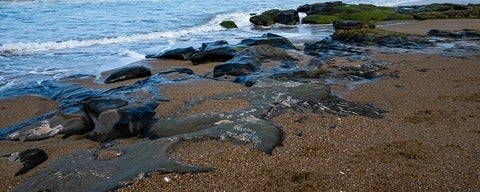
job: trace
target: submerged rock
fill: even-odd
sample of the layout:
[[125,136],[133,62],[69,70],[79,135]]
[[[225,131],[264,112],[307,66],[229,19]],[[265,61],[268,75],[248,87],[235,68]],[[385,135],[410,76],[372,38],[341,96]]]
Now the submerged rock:
[[227,29],[231,29],[238,28],[238,27],[234,21],[222,21],[219,25]]
[[108,84],[109,83],[110,83],[131,79],[138,78],[147,77],[151,75],[151,70],[143,66],[128,66],[130,67],[126,67],[115,70],[106,78],[104,82]]

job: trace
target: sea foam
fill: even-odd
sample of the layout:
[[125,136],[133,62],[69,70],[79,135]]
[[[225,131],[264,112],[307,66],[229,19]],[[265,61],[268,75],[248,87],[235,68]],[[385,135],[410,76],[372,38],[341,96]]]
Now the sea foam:
[[51,50],[70,49],[70,48],[85,47],[99,45],[127,43],[162,39],[171,40],[180,38],[187,35],[193,35],[218,31],[225,29],[218,24],[221,22],[227,20],[235,21],[239,27],[244,27],[250,25],[249,20],[249,13],[236,12],[232,13],[228,13],[216,15],[205,24],[182,29],[156,32],[135,34],[112,37],[107,37],[96,39],[74,40],[64,40],[41,42],[23,42],[0,44],[0,55],[6,56],[27,54],[35,52],[39,52]]

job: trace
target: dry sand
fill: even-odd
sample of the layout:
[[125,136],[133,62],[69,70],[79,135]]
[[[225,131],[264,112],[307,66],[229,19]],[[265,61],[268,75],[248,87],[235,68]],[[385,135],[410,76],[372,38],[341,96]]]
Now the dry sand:
[[[480,187],[480,102],[480,76],[479,57],[461,58],[452,58],[423,54],[377,54],[372,50],[373,55],[381,61],[393,63],[387,71],[399,73],[399,78],[385,77],[374,83],[357,85],[353,90],[339,88],[334,90],[349,100],[367,102],[388,111],[384,119],[373,119],[359,116],[339,117],[289,111],[271,120],[285,131],[283,146],[274,149],[272,156],[258,151],[252,146],[207,140],[183,142],[171,150],[171,155],[176,159],[198,165],[214,168],[212,172],[196,174],[154,174],[117,191],[344,191],[477,191]],[[161,103],[157,111],[157,117],[164,117],[174,112],[183,115],[205,112],[234,110],[248,107],[248,101],[238,100],[202,100],[201,97],[236,93],[243,90],[244,86],[220,81],[198,80],[175,86],[163,86],[160,93],[173,101]],[[78,137],[63,139],[57,137],[43,141],[25,142],[0,141],[0,155],[33,148],[43,148],[49,156],[49,160],[26,174],[18,177],[12,176],[22,165],[18,162],[12,162],[0,157],[0,191],[8,191],[26,178],[33,175],[64,154],[83,149],[99,147],[97,143]],[[37,97],[18,98],[0,101],[0,115],[3,126],[13,124],[23,119],[54,109],[56,103]],[[402,28],[414,32],[419,27],[418,23],[404,24]],[[179,67],[174,63],[156,62],[159,68]],[[194,71],[199,74],[209,73],[206,66],[195,66]],[[200,100],[201,104],[190,108],[184,108],[191,100]],[[430,28],[440,28],[439,24],[447,23],[454,24],[458,21],[434,22]],[[478,20],[468,20],[465,28],[478,25]]]

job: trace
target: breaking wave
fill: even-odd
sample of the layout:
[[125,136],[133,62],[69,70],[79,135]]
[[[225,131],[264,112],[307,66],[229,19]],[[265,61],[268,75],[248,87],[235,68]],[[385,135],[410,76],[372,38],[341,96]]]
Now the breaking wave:
[[249,20],[249,13],[235,12],[233,13],[219,14],[212,18],[205,24],[182,29],[173,30],[140,34],[136,34],[112,37],[108,37],[97,39],[75,40],[54,41],[40,42],[28,42],[8,43],[0,45],[0,55],[8,56],[9,55],[20,55],[28,53],[39,52],[51,50],[69,49],[79,47],[85,47],[99,45],[115,44],[137,42],[161,39],[174,40],[187,35],[193,35],[218,31],[226,30],[218,24],[225,20],[231,20],[236,22],[239,27],[244,27],[250,25]]

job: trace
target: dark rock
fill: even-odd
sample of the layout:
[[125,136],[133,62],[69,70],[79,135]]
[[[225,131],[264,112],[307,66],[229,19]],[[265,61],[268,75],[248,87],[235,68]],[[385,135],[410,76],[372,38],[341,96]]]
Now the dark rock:
[[242,40],[238,45],[238,46],[249,47],[247,46],[264,45],[269,45],[273,47],[277,47],[287,49],[296,49],[296,48],[291,41],[284,37],[271,33],[266,33],[259,37],[256,37]]
[[300,21],[299,16],[297,11],[293,10],[281,10],[283,11],[279,11],[273,18],[276,23],[278,23],[286,25],[294,25],[298,22]]
[[429,37],[430,36],[442,37],[453,38],[479,38],[480,36],[480,30],[465,29],[463,30],[443,30],[433,29],[428,32]]
[[[319,56],[328,56],[341,55],[341,53],[352,52],[352,47],[330,38],[326,38],[316,42],[306,43],[305,42],[303,52],[308,55]],[[324,59],[320,58],[316,58],[311,61],[309,65],[312,66],[318,66],[323,64],[324,60]]]
[[189,75],[194,75],[194,74],[193,70],[192,70],[188,68],[173,68],[173,69],[162,71],[157,74],[163,74],[161,75],[165,74],[176,73],[181,73]]
[[189,60],[191,56],[198,52],[197,50],[196,50],[192,47],[189,47],[185,48],[179,48],[166,51],[163,53],[156,55],[147,55],[146,58],[161,58],[170,59],[185,60]]
[[396,32],[393,32],[367,27],[363,28],[351,29],[337,29],[332,36],[332,39],[338,41],[345,43],[349,43],[359,45],[376,45],[388,47],[407,48],[422,48],[426,46],[431,46],[432,42],[428,41],[425,37],[414,35],[405,34]]
[[236,52],[234,48],[225,41],[216,41],[218,42],[208,43],[203,43],[202,46],[201,50],[197,53],[196,53],[189,59],[191,60],[193,64],[199,64],[209,62],[222,62],[227,61],[233,58],[234,57]]
[[220,26],[225,27],[223,28],[229,29],[238,28],[238,27],[234,21],[222,21],[220,24]]
[[60,111],[56,111],[53,115],[47,119],[41,120],[35,120],[27,121],[28,125],[18,125],[22,126],[18,131],[11,133],[7,135],[6,139],[11,140],[16,140],[35,141],[40,140],[47,139],[54,136],[58,134],[62,134],[66,137],[73,135],[83,134],[93,130],[94,126],[93,123],[87,113],[80,111],[73,113],[67,113]]
[[308,16],[309,15],[318,14],[325,15],[329,15],[333,14],[337,12],[336,7],[342,5],[343,3],[339,1],[335,1],[337,2],[316,3],[312,4],[309,6],[309,10],[306,12]]
[[275,22],[274,17],[281,11],[277,9],[273,9],[273,10],[266,11],[262,13],[259,15],[255,15],[251,17],[250,17],[249,21],[253,24],[256,25],[265,26],[269,26],[275,24]]
[[168,156],[168,150],[175,144],[179,142],[179,139],[173,137],[161,139],[144,141],[129,145],[118,149],[124,153],[118,157],[106,160],[101,160],[94,157],[99,153],[97,149],[81,151],[66,155],[53,162],[46,168],[36,175],[32,177],[27,178],[26,181],[15,187],[12,191],[36,191],[40,190],[61,191],[111,191],[127,185],[134,180],[143,177],[149,173],[153,172],[168,173],[174,172],[181,173],[194,173],[211,171],[211,169],[200,167],[179,162]]
[[192,133],[201,130],[209,128],[214,127],[216,122],[222,120],[221,116],[217,114],[206,114],[204,115],[195,115],[184,118],[173,118],[161,119],[156,122],[149,130],[146,134],[150,139],[156,139],[164,137],[174,136],[175,135]]
[[386,111],[380,109],[370,104],[354,102],[347,101],[336,97],[333,97],[332,99],[322,102],[320,102],[312,106],[311,107],[315,113],[328,113],[341,116],[356,115],[364,116],[377,119],[383,118]]
[[455,11],[459,11],[478,8],[478,5],[472,4],[468,5],[456,4],[452,4],[448,3],[440,4],[434,3],[436,4],[422,5],[402,6],[397,7],[395,8],[397,13],[404,14],[412,14],[426,12],[442,12]]
[[418,20],[437,19],[480,19],[480,8],[476,9],[458,11],[436,12],[428,12],[416,13],[412,15],[414,19]]
[[[29,149],[25,151],[20,152],[16,158],[23,163],[23,167],[16,173],[15,172],[15,176],[18,176],[28,172],[30,170],[34,168],[48,159],[48,157],[45,152],[41,149]],[[15,156],[18,154],[11,154]]]
[[338,21],[333,22],[333,26],[335,30],[344,30],[361,29],[374,29],[376,28],[375,24],[367,22],[356,21],[340,20]]
[[254,72],[258,69],[254,64],[246,62],[247,63],[237,63],[231,62],[233,63],[227,63],[218,65],[214,67],[214,75],[212,76],[216,77],[214,78],[226,75],[236,76],[240,76],[250,74]]
[[119,138],[126,138],[140,135],[142,133],[152,124],[152,119],[155,114],[156,103],[152,103],[144,106],[135,106],[123,108],[107,110],[99,114],[97,122],[98,128],[95,132],[96,134],[92,139],[99,141],[107,141]]
[[115,70],[108,76],[104,82],[108,84],[109,83],[111,83],[130,79],[137,78],[147,77],[151,75],[151,70],[143,66],[128,66],[130,67],[126,67]]
[[221,65],[217,65],[214,69],[214,77],[217,77],[225,75],[240,76],[249,74],[253,73],[258,70],[262,67],[262,62],[269,61],[277,61],[279,64],[275,67],[283,67],[287,64],[291,64],[294,60],[284,49],[273,47],[269,45],[262,45],[258,46],[253,46],[246,48],[241,51],[232,59]]
[[308,4],[304,4],[306,5],[302,5],[297,8],[297,12],[300,12],[305,13],[309,11],[310,11],[310,5]]
[[122,107],[128,104],[128,102],[124,100],[119,98],[109,97],[99,97],[88,100],[85,104],[89,112],[92,113],[97,116],[101,113],[105,111]]

